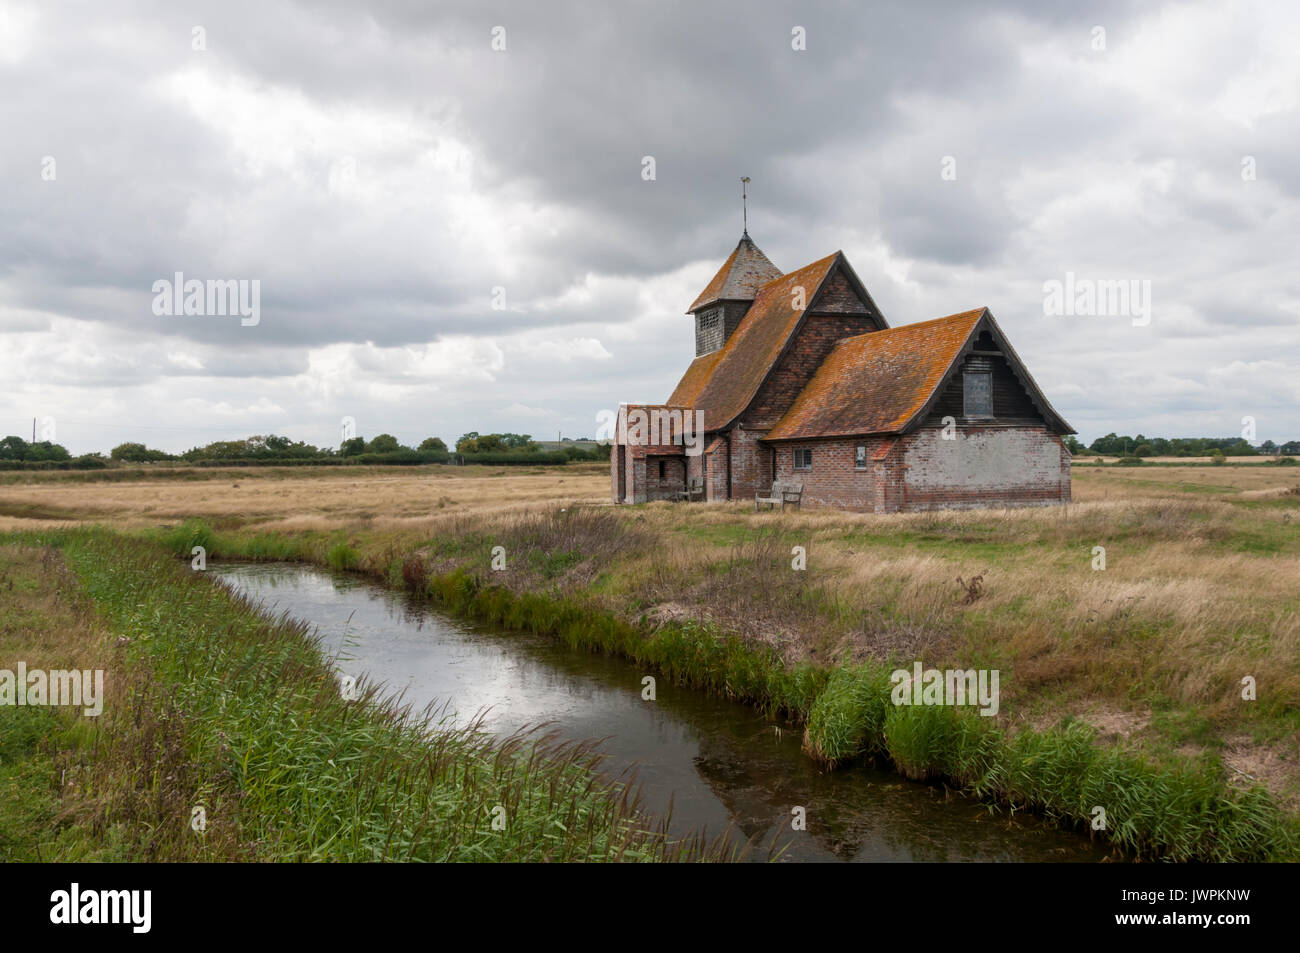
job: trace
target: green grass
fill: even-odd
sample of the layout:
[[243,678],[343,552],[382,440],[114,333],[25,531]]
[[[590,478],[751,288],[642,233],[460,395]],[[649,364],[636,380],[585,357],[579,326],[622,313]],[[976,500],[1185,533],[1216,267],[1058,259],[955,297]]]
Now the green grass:
[[0,806],[0,859],[24,862],[40,858],[40,840],[36,833],[52,827],[57,803],[51,787],[47,760],[38,749],[42,740],[58,732],[57,720],[49,709],[15,708],[5,710],[0,722]]
[[821,759],[831,763],[883,750],[901,773],[912,779],[952,781],[986,800],[1040,813],[1063,824],[1089,829],[1104,811],[1105,827],[1098,832],[1135,856],[1181,861],[1295,860],[1300,849],[1300,830],[1263,790],[1231,791],[1224,786],[1221,767],[1214,758],[1175,759],[1171,765],[1155,766],[1125,749],[1099,747],[1093,728],[1075,721],[1044,732],[1025,730],[1009,736],[969,710],[948,706],[894,706],[889,699],[888,675],[876,666],[837,670],[809,716],[806,744]]
[[[263,617],[252,605],[155,545],[96,531],[77,531],[57,537],[69,566],[112,637],[126,639],[127,688],[100,720],[82,719],[62,733],[49,731],[48,710],[0,721],[0,793],[22,793],[17,806],[0,809],[0,847],[9,859],[34,859],[39,842],[55,844],[40,859],[79,859],[85,850],[58,849],[56,809],[76,819],[63,829],[96,834],[116,859],[173,860],[373,861],[650,861],[729,857],[730,845],[666,837],[660,822],[639,812],[634,790],[597,779],[595,757],[588,745],[563,744],[535,732],[500,741],[426,713],[412,715],[367,684],[355,702],[341,698],[334,672],[301,622]],[[85,766],[77,795],[62,804],[39,750],[45,739]],[[170,535],[175,552],[216,541],[206,527],[190,525]],[[187,823],[196,804],[205,807],[209,827],[198,834]]]
[[887,668],[870,665],[829,671],[811,666],[785,667],[776,655],[763,652],[694,624],[668,625],[652,633],[575,604],[535,594],[515,594],[500,586],[483,586],[471,575],[457,573],[431,579],[428,588],[440,601],[461,613],[520,629],[557,635],[575,647],[605,650],[657,668],[677,682],[711,690],[807,721],[806,749],[831,766],[878,752],[886,754],[906,777],[947,780],[991,802],[1036,811],[1068,825],[1091,825],[1094,807],[1102,806],[1110,819],[1103,835],[1137,856],[1183,861],[1297,860],[1300,856],[1300,827],[1260,787],[1242,791],[1227,788],[1218,762],[1175,759],[1171,767],[1152,765],[1134,753],[1096,745],[1094,731],[1081,723],[1041,733],[1026,730],[1010,736],[977,715],[943,706],[892,706]]
[[832,766],[879,751],[889,707],[889,669],[874,664],[854,667],[842,666],[832,672],[825,689],[816,699],[808,714],[804,749],[815,758]]
[[716,524],[690,524],[678,527],[676,531],[689,539],[710,544],[716,547],[731,547],[745,543],[752,537],[754,530],[748,523],[720,523]]
[[358,562],[358,554],[352,546],[345,542],[339,542],[330,548],[327,555],[327,562],[333,569],[346,570],[354,568]]
[[[894,707],[889,701],[887,671],[879,663],[831,669],[808,663],[787,666],[775,648],[756,645],[697,622],[671,623],[651,629],[646,619],[624,618],[596,607],[579,593],[511,589],[494,581],[482,567],[420,577],[412,587],[460,614],[556,637],[575,647],[619,655],[658,670],[674,680],[806,722],[805,748],[829,767],[868,757],[887,758],[908,777],[945,780],[993,803],[1038,812],[1068,825],[1089,829],[1095,807],[1105,808],[1109,826],[1098,834],[1138,856],[1182,860],[1294,860],[1300,857],[1300,831],[1295,818],[1286,814],[1261,787],[1240,790],[1226,785],[1224,769],[1213,755],[1190,760],[1166,748],[1158,764],[1122,744],[1102,746],[1086,725],[1071,723],[1043,732],[1000,729],[976,715],[941,707]],[[1121,620],[1107,637],[1133,642],[1150,641],[1164,631],[1155,621]],[[1157,730],[1193,742],[1206,737],[1206,725],[1158,720]],[[1008,668],[995,645],[981,657],[968,659],[969,667]],[[222,534],[216,540],[219,551],[233,555],[248,544],[238,533]],[[919,534],[939,540],[955,530],[938,517]],[[997,622],[976,608],[966,614],[973,628],[994,626]],[[304,546],[317,562],[327,562],[319,542]],[[391,560],[376,571],[396,583]],[[1000,616],[1016,612],[1014,603]]]

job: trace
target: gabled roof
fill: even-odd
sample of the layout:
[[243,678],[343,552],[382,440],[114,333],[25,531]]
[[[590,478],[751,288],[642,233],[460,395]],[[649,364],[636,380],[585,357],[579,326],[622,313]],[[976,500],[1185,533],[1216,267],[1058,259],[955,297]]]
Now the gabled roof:
[[693,406],[704,388],[708,383],[715,368],[725,352],[725,347],[698,357],[693,360],[669,398],[668,403],[675,405]]
[[1054,433],[1073,433],[1068,424],[1048,405],[986,307],[937,319],[851,337],[839,341],[778,423],[763,439],[770,440],[806,439],[906,432],[920,423],[939,396],[943,384],[971,347],[982,328],[990,331],[1001,352]]
[[668,401],[672,405],[689,405],[703,411],[706,430],[713,431],[724,428],[746,409],[791,339],[804,313],[803,309],[795,310],[796,288],[803,287],[803,303],[814,302],[818,290],[843,255],[836,253],[764,284],[742,321],[720,350],[694,359]]
[[781,276],[781,272],[765,255],[745,232],[735,249],[710,282],[688,309],[688,313],[723,300],[753,300],[762,285]]

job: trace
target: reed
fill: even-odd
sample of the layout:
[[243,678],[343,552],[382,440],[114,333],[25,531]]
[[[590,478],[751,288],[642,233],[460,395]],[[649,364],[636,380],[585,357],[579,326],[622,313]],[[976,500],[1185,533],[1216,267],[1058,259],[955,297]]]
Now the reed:
[[[287,616],[271,619],[249,602],[153,545],[97,531],[74,531],[58,538],[78,594],[98,618],[116,655],[112,669],[117,692],[102,717],[53,734],[59,756],[37,764],[42,771],[79,763],[78,785],[57,798],[63,825],[116,845],[111,858],[137,860],[420,861],[663,861],[731,859],[742,850],[730,841],[668,835],[666,823],[642,812],[634,784],[603,780],[592,745],[565,743],[536,729],[499,741],[433,710],[414,711],[376,685],[362,683],[358,700],[343,699],[329,661],[304,624]],[[216,536],[191,526],[171,539],[176,551]],[[0,760],[9,748],[28,753],[31,736],[7,732],[0,739]],[[201,834],[189,825],[194,808],[203,807],[208,824]]]

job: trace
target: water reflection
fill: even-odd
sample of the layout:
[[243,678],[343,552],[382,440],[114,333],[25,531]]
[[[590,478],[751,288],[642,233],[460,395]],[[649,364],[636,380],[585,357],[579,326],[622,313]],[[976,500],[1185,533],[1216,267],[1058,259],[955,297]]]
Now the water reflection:
[[[543,722],[571,740],[601,739],[606,771],[613,777],[635,767],[646,808],[662,815],[672,806],[673,830],[703,829],[717,834],[731,826],[745,837],[785,846],[784,859],[806,861],[1097,861],[1106,853],[1083,838],[1027,818],[992,815],[978,803],[940,788],[903,781],[891,771],[866,766],[826,773],[801,753],[799,728],[762,717],[752,709],[658,680],[656,702],[641,699],[643,671],[625,660],[570,649],[553,639],[462,622],[415,600],[351,576],[278,563],[213,566],[212,572],[275,612],[286,611],[315,625],[324,650],[338,658],[340,671],[384,683],[416,708],[446,705],[461,723],[481,715],[483,729],[500,736]],[[807,831],[791,831],[792,808],[806,809]]]

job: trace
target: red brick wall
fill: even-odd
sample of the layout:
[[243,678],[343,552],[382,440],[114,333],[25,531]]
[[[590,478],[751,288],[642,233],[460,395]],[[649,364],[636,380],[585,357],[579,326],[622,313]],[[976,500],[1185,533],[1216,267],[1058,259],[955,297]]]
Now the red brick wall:
[[703,455],[705,474],[705,480],[706,502],[723,501],[727,499],[727,470],[728,464],[727,445],[725,441],[721,441],[713,452]]
[[904,439],[899,437],[882,438],[875,446],[874,450],[869,448],[868,453],[873,461],[873,470],[876,481],[876,512],[897,512],[903,507],[905,484],[904,453]]
[[732,429],[729,433],[731,445],[730,463],[731,469],[731,494],[733,499],[752,499],[756,491],[770,491],[772,480],[772,462],[770,450],[757,443],[762,434],[745,427]]
[[[847,441],[822,441],[782,443],[776,448],[778,476],[782,481],[802,482],[804,487],[802,503],[811,506],[825,506],[854,510],[873,511],[876,507],[876,474],[870,460],[871,450],[879,444],[879,440]],[[794,469],[794,452],[795,448],[812,450],[812,460],[810,469]],[[868,444],[868,460],[866,469],[855,469],[854,448],[857,443]]]
[[[687,460],[682,429],[684,423],[695,424],[687,408],[670,408],[663,405],[621,405],[619,423],[611,453],[611,495],[615,502],[638,503],[659,499],[673,499],[685,486]],[[653,417],[641,420],[642,427],[637,424],[636,411],[665,414],[662,424]],[[680,441],[660,444],[648,443],[656,438]],[[664,479],[659,478],[659,459],[665,462]],[[632,442],[625,445],[617,442],[622,436]],[[665,413],[675,409],[677,416]]]
[[688,478],[700,478],[704,476],[704,456],[702,453],[692,456],[685,457],[686,467],[686,474]]
[[[804,504],[880,512],[1057,504],[1070,501],[1069,456],[1059,438],[1042,427],[985,427],[958,428],[956,441],[943,441],[940,428],[924,428],[903,437],[844,439],[781,443],[777,448],[779,479],[804,482]],[[812,449],[811,469],[794,470],[793,449]],[[856,469],[854,447],[865,443],[868,461],[866,469]]]
[[792,344],[758,392],[742,419],[747,429],[767,431],[782,417],[839,339],[877,329],[874,321],[866,315],[807,315]]
[[[649,501],[665,499],[671,500],[676,498],[676,494],[685,488],[685,462],[687,458],[683,456],[652,456],[645,457],[645,500]],[[665,472],[663,479],[658,478],[661,461]]]

